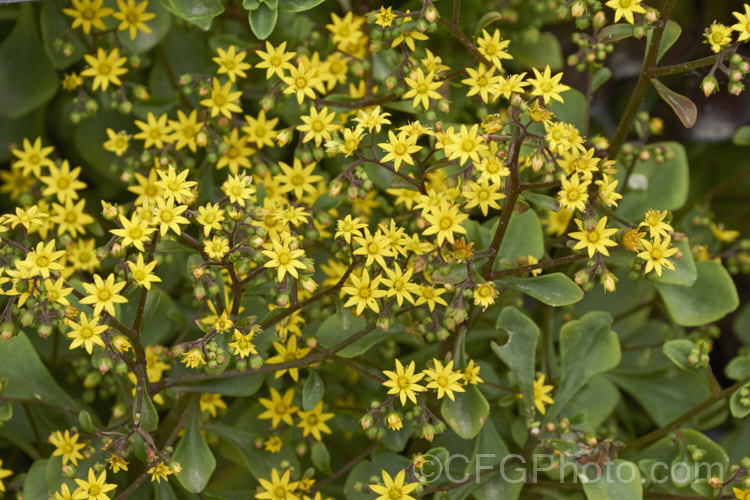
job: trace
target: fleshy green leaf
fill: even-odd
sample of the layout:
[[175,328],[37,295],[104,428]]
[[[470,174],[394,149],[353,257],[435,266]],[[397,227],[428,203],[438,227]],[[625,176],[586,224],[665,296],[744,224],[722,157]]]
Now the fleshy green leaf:
[[611,69],[604,67],[602,67],[595,71],[592,77],[592,92],[597,90],[599,88],[611,78],[612,74]]
[[[544,254],[543,232],[541,223],[536,213],[532,210],[528,210],[521,214],[513,214],[510,219],[509,224],[498,252],[499,259],[506,259],[510,262],[512,266],[516,266],[516,257],[521,256],[525,258],[530,255],[538,259]],[[497,227],[493,227],[492,231],[493,235]]]
[[445,395],[441,408],[441,413],[445,421],[452,430],[459,436],[465,439],[472,439],[477,435],[483,426],[489,414],[489,404],[485,398],[477,388],[473,385],[468,385],[464,393],[454,393],[455,399],[456,400],[452,401]]
[[493,23],[499,21],[503,18],[501,13],[496,11],[492,11],[485,14],[481,17],[477,23],[474,33],[475,38],[480,37],[483,30]]
[[695,342],[685,339],[678,339],[666,342],[663,347],[663,353],[678,367],[683,370],[693,370],[689,362],[688,363],[688,358],[692,350],[696,348]]
[[224,7],[221,0],[162,0],[163,6],[179,17],[195,25],[204,30],[209,30],[213,19],[224,11]]
[[692,286],[695,282],[697,278],[697,270],[692,252],[687,241],[680,241],[675,244],[681,251],[682,256],[679,260],[673,257],[670,260],[674,266],[675,270],[664,269],[661,278],[661,283],[685,286]]
[[56,69],[64,69],[82,59],[85,52],[86,54],[86,48],[82,40],[78,37],[69,37],[70,46],[71,50],[68,56],[64,54],[61,46],[54,44],[55,40],[60,39],[65,33],[70,31],[70,18],[61,11],[59,5],[55,2],[43,2],[41,5],[40,22],[40,30],[45,50],[50,61]]
[[673,46],[681,34],[682,30],[681,26],[674,20],[670,19],[665,26],[658,52],[656,62],[658,63],[666,51]]
[[522,193],[521,197],[527,200],[530,204],[542,209],[558,212],[560,211],[560,206],[558,200],[550,196],[538,193],[529,191]]
[[54,404],[72,413],[77,414],[81,408],[57,383],[45,367],[25,333],[22,332],[6,341],[0,341],[0,379],[7,379],[7,383],[3,385],[2,397],[39,400]]
[[727,378],[738,381],[750,376],[750,355],[745,355],[736,357],[727,364],[724,370]]
[[733,136],[732,141],[734,145],[741,146],[750,146],[750,125],[746,125],[741,127],[737,130]]
[[743,405],[741,401],[748,401],[748,396],[743,396],[743,392],[747,392],[750,388],[750,384],[746,384],[746,385],[735,391],[730,398],[730,413],[736,418],[744,418],[750,415],[750,405]]
[[20,15],[12,31],[0,45],[0,116],[11,118],[18,117],[40,106],[54,95],[58,88],[58,75],[47,57],[43,44],[39,39],[35,16],[31,4],[23,2],[20,6]]
[[[339,319],[339,314],[335,314],[330,316],[324,320],[317,330],[316,337],[321,346],[328,349],[354,335],[367,326],[364,319],[357,317],[353,317],[348,325],[343,325]],[[358,356],[364,353],[377,343],[394,334],[398,331],[395,327],[386,332],[376,328],[365,336],[342,349],[337,354],[342,357],[349,358]]]
[[324,2],[326,0],[279,0],[278,5],[279,8],[287,11],[296,13],[299,12],[303,12],[311,9]]
[[548,305],[555,306],[564,306],[573,304],[579,301],[583,298],[584,294],[580,287],[575,284],[571,279],[564,274],[560,273],[554,273],[550,274],[526,278],[518,277],[511,277],[502,279],[498,283],[522,292]]
[[499,345],[493,341],[491,347],[493,351],[510,369],[518,380],[523,397],[524,409],[527,424],[534,420],[534,385],[536,345],[540,332],[536,324],[527,316],[514,307],[506,307],[501,312],[496,323],[496,327],[507,332],[508,340],[504,345]]
[[[636,221],[642,219],[647,210],[678,210],[687,202],[690,178],[687,157],[684,147],[676,142],[652,143],[652,147],[658,147],[667,149],[672,159],[665,157],[664,161],[658,163],[654,157],[645,162],[638,160],[632,174],[637,174],[646,178],[647,184],[646,189],[631,189],[621,202],[617,210],[618,215]],[[618,178],[622,184],[625,168],[618,168]]]
[[513,55],[515,60],[524,65],[542,68],[549,65],[552,71],[560,71],[564,66],[562,51],[558,38],[550,32],[541,32],[533,41],[521,39],[513,45]]
[[[643,498],[643,492],[640,471],[637,465],[628,461],[617,459],[612,461],[608,461],[597,476],[592,472],[587,480],[582,481],[585,495],[588,500],[639,500]],[[593,471],[589,467],[587,471]]]
[[197,382],[192,382],[171,386],[170,389],[178,391],[190,392],[219,394],[227,396],[242,397],[250,396],[256,393],[262,385],[264,378],[263,374],[249,372],[247,375],[233,376],[208,380]]
[[147,432],[152,432],[158,427],[159,417],[158,413],[151,399],[147,393],[148,392],[144,390],[143,401],[140,414],[139,416],[137,412],[137,407],[135,403],[133,405],[133,417],[134,423],[137,419],[141,429]]
[[257,9],[248,11],[248,19],[252,30],[256,37],[261,40],[265,40],[273,31],[276,25],[278,16],[278,12],[276,8],[273,8],[266,3],[261,3]]
[[559,386],[554,396],[555,403],[549,410],[546,416],[548,420],[554,418],[586,383],[595,375],[609,370],[617,366],[621,356],[619,340],[616,333],[611,330],[612,317],[608,313],[601,311],[594,311],[587,314],[577,320],[566,323],[560,330],[561,367],[562,373]]
[[690,99],[678,93],[673,91],[656,79],[652,77],[651,81],[660,97],[671,107],[682,123],[686,128],[690,128],[694,125],[697,118],[697,107]]
[[324,393],[324,384],[320,377],[315,370],[311,369],[302,390],[302,406],[304,411],[310,411],[322,400]]
[[315,468],[321,472],[329,475],[331,474],[330,461],[330,455],[325,444],[321,442],[315,442],[311,448],[311,460]]
[[740,303],[733,280],[724,267],[718,262],[711,260],[696,262],[697,278],[694,284],[689,287],[666,284],[660,284],[656,285],[670,315],[677,324],[684,326],[698,326],[717,321],[736,309]]
[[177,476],[178,482],[187,490],[192,493],[198,493],[204,490],[216,467],[216,461],[200,430],[200,411],[191,411],[189,416],[184,435],[174,451],[173,458],[183,469]]
[[615,42],[633,36],[633,26],[626,23],[619,23],[606,26],[597,34],[597,42],[602,43],[606,43]]
[[29,469],[23,485],[23,490],[22,495],[24,500],[49,500],[49,494],[46,490],[45,485],[45,478],[48,460],[46,459],[34,461]]
[[344,490],[345,494],[347,500],[369,500],[373,498],[373,493],[368,489],[359,487],[358,484],[370,484],[370,481],[373,476],[380,478],[382,469],[388,472],[391,477],[395,477],[398,472],[409,465],[410,461],[404,456],[390,452],[382,452],[378,453],[373,453],[372,460],[364,460],[351,469],[347,477]]

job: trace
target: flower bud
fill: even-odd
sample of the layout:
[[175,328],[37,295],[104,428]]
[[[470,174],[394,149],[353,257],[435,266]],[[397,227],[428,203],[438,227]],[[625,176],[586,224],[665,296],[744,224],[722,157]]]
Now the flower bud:
[[712,75],[707,75],[703,80],[701,84],[701,88],[705,96],[707,97],[709,96],[718,90],[718,82],[716,78]]

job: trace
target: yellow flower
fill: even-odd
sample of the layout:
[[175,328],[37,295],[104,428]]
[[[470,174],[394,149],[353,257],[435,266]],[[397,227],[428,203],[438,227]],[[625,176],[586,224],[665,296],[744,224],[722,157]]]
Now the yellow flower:
[[395,360],[396,372],[387,370],[382,373],[389,379],[382,383],[383,386],[389,388],[388,394],[397,394],[402,404],[405,405],[407,397],[412,403],[417,404],[416,393],[426,391],[426,388],[417,383],[426,375],[422,373],[415,374],[415,363],[413,360],[405,369],[398,359]]
[[534,382],[534,403],[539,412],[544,416],[546,412],[545,405],[555,403],[552,397],[548,395],[555,387],[551,385],[545,385],[545,375],[541,374]]
[[62,464],[64,465],[70,462],[75,466],[79,465],[77,459],[83,459],[84,457],[79,451],[87,446],[85,443],[78,443],[79,434],[75,434],[71,437],[69,430],[65,430],[64,434],[59,431],[57,431],[49,437],[49,442],[56,448],[52,455],[53,456],[62,456]]
[[[293,335],[287,342],[286,346],[279,342],[274,342],[273,345],[277,353],[274,357],[269,357],[266,361],[267,364],[279,364],[298,360],[303,358],[310,352],[310,348],[297,348],[297,337]],[[281,377],[288,371],[291,378],[297,383],[300,370],[296,366],[291,368],[284,368],[276,371],[274,378],[277,379]]]
[[731,26],[733,30],[739,33],[737,41],[742,42],[746,40],[750,39],[750,5],[744,3],[744,14],[737,12],[732,12],[733,16],[737,19],[738,23]]
[[305,192],[312,194],[316,193],[315,183],[323,179],[321,175],[311,175],[316,165],[315,161],[304,167],[299,159],[294,157],[293,168],[283,162],[278,162],[282,173],[276,177],[281,184],[280,191],[283,193],[294,192],[295,196],[299,199],[303,197]]
[[74,500],[73,493],[71,493],[67,484],[63,483],[59,492],[55,492],[55,500]]
[[121,470],[128,471],[128,467],[127,467],[129,463],[119,456],[117,455],[111,455],[109,458],[105,459],[110,465],[112,472],[116,474]]
[[463,385],[476,385],[484,382],[482,378],[479,377],[480,366],[475,364],[474,360],[470,360],[465,368],[463,372]]
[[107,28],[101,19],[113,13],[113,8],[102,8],[103,0],[72,0],[72,4],[73,8],[64,8],[63,12],[74,19],[72,25],[72,30],[80,26],[87,35],[93,27],[103,31]]
[[178,120],[169,120],[169,127],[173,134],[169,137],[168,141],[173,143],[176,150],[180,150],[187,146],[192,152],[196,152],[197,146],[196,137],[203,127],[203,123],[198,121],[197,109],[191,111],[190,115],[186,115],[182,110],[177,110],[177,114]]
[[460,225],[464,220],[468,218],[468,214],[459,213],[459,207],[455,205],[441,204],[438,208],[434,209],[424,217],[430,225],[427,229],[423,231],[423,235],[428,235],[437,234],[437,243],[440,247],[446,241],[452,244],[454,243],[454,233],[461,234],[466,234],[466,229]]
[[485,68],[484,64],[480,63],[477,70],[470,68],[466,68],[466,72],[470,76],[460,82],[472,88],[467,92],[467,97],[479,94],[483,102],[487,104],[489,100],[489,94],[494,93],[496,88],[500,81],[500,76],[494,76],[495,67],[492,67],[488,72]]
[[368,113],[364,110],[359,110],[354,120],[358,124],[357,128],[367,129],[370,133],[374,132],[379,133],[383,125],[390,125],[391,121],[387,119],[391,115],[387,112],[382,112],[380,106],[374,106]]
[[393,479],[386,470],[381,470],[384,485],[371,484],[369,487],[373,492],[379,495],[375,500],[415,500],[415,498],[408,494],[415,490],[419,484],[418,482],[404,484],[405,474],[404,470],[399,471]]
[[436,289],[429,286],[424,286],[420,286],[418,293],[417,291],[418,298],[414,305],[418,306],[423,304],[427,304],[430,311],[434,310],[436,304],[447,306],[446,301],[439,296],[447,291],[443,288]]
[[67,324],[71,327],[72,331],[67,333],[67,337],[74,340],[70,346],[70,351],[82,345],[83,345],[88,354],[92,355],[93,345],[95,344],[103,348],[106,346],[100,335],[108,329],[107,325],[99,325],[99,315],[95,315],[88,321],[85,312],[81,312],[77,323],[71,320],[67,320]]
[[423,41],[428,39],[427,35],[423,34],[418,31],[414,30],[415,31],[410,31],[399,34],[392,42],[391,45],[392,48],[404,43],[406,44],[408,48],[412,51],[416,51],[414,40],[419,40]]
[[103,143],[104,149],[114,153],[118,156],[122,156],[128,149],[130,136],[124,131],[116,132],[111,128],[107,128],[106,132],[108,136],[108,140]]
[[13,165],[17,168],[23,168],[22,175],[25,176],[32,174],[36,177],[41,177],[41,167],[46,166],[50,168],[54,166],[54,162],[46,156],[55,150],[53,146],[42,147],[42,141],[40,137],[37,137],[32,145],[28,139],[24,138],[23,143],[23,150],[13,149],[12,154],[18,158]]
[[231,91],[232,81],[228,81],[223,85],[221,85],[219,79],[214,77],[212,85],[210,98],[200,101],[200,105],[211,108],[211,117],[216,117],[219,113],[229,119],[232,118],[231,112],[241,112],[242,108],[237,103],[242,95],[242,91]]
[[506,197],[505,194],[499,192],[501,186],[497,183],[492,183],[485,177],[480,177],[479,182],[469,181],[463,192],[463,196],[467,201],[465,207],[468,209],[479,206],[483,215],[487,216],[489,208],[500,209],[500,205],[496,202]]
[[748,489],[744,489],[744,490],[737,488],[733,488],[733,493],[735,496],[737,500],[750,500],[750,488]]
[[[222,185],[222,191],[228,196],[231,203],[236,203],[243,207],[245,206],[245,202],[251,199],[256,192],[256,188],[252,184],[252,178],[243,172],[237,174],[229,177]],[[230,217],[232,213],[230,210]]]
[[478,134],[479,125],[475,124],[469,130],[465,125],[461,125],[460,131],[453,135],[451,142],[445,146],[445,150],[449,159],[454,159],[459,158],[459,164],[463,166],[468,159],[476,163],[480,161],[479,155],[489,149],[482,139]]
[[493,99],[497,98],[501,95],[506,99],[510,100],[514,94],[520,94],[524,92],[524,87],[528,86],[530,82],[524,81],[524,79],[527,73],[523,72],[524,73],[508,75],[507,77],[500,75],[496,84]]
[[40,180],[47,186],[42,192],[43,196],[55,195],[60,203],[64,203],[68,199],[74,200],[78,199],[78,193],[75,191],[83,189],[87,186],[85,183],[77,180],[82,167],[77,167],[71,170],[69,165],[68,160],[63,160],[59,169],[54,165],[49,165],[49,176],[40,176]]
[[193,194],[190,190],[198,183],[195,181],[186,181],[189,172],[186,168],[178,174],[171,164],[166,172],[159,170],[157,172],[161,180],[155,182],[155,186],[163,190],[165,199],[174,198],[177,203],[185,203],[193,198]]
[[618,22],[623,16],[629,24],[634,24],[634,13],[646,14],[646,10],[640,4],[642,0],[608,0],[605,5],[615,10],[614,23]]
[[117,0],[119,11],[114,13],[112,16],[121,21],[118,27],[118,31],[129,30],[129,35],[131,40],[135,39],[139,30],[145,33],[152,33],[151,28],[144,23],[156,17],[156,13],[144,12],[148,5],[148,0],[135,4],[135,0],[128,0],[127,4],[121,0]]
[[277,435],[271,435],[263,444],[266,451],[268,451],[271,453],[276,453],[280,451],[283,444],[281,438]]
[[265,111],[260,110],[256,118],[246,115],[245,118],[247,125],[242,127],[242,131],[246,134],[249,142],[254,142],[259,149],[265,146],[274,146],[274,140],[278,133],[274,129],[280,118],[266,119]]
[[293,493],[298,487],[299,482],[290,482],[290,478],[291,474],[290,469],[286,470],[280,478],[278,471],[274,468],[271,473],[271,481],[261,478],[257,479],[264,491],[256,494],[255,498],[263,500],[298,500],[299,497]]
[[183,358],[182,361],[188,368],[195,368],[202,364],[206,364],[204,356],[202,352],[199,348],[194,348],[189,351],[182,354]]
[[210,240],[204,240],[204,250],[210,259],[221,260],[226,254],[230,250],[228,242],[226,238],[216,235]]
[[207,237],[212,230],[221,231],[221,222],[224,221],[224,211],[216,204],[209,203],[198,208],[198,216],[196,216],[196,222],[203,226],[204,236]]
[[387,291],[378,289],[378,287],[383,277],[378,276],[371,280],[368,271],[364,269],[360,278],[353,274],[350,276],[351,282],[351,286],[342,287],[342,292],[350,296],[348,300],[345,304],[345,307],[356,306],[356,314],[360,316],[366,307],[377,313],[381,312],[377,298],[386,297]]
[[580,220],[576,219],[575,221],[579,229],[578,232],[569,233],[568,236],[579,241],[572,249],[576,250],[587,248],[589,257],[593,257],[595,252],[599,252],[606,256],[610,256],[606,247],[613,246],[617,244],[608,237],[617,232],[617,229],[606,228],[607,218],[606,216],[598,221],[597,225],[589,230],[584,230],[583,225]]
[[641,241],[644,250],[636,256],[646,261],[645,273],[650,273],[653,269],[660,278],[662,274],[662,267],[672,270],[675,270],[674,266],[667,258],[678,252],[678,248],[675,247],[669,248],[671,238],[667,235],[663,241],[657,233],[652,243],[645,239]]
[[287,86],[283,94],[295,94],[298,104],[301,105],[305,98],[315,99],[315,94],[314,87],[321,82],[320,78],[316,76],[316,68],[308,68],[302,65],[296,67],[292,66],[289,68],[290,76],[280,75],[283,81]]
[[667,215],[667,211],[665,210],[660,212],[656,210],[648,210],[645,215],[643,220],[638,227],[644,227],[648,228],[651,238],[653,238],[657,235],[664,236],[668,236],[673,230],[672,226],[665,222],[664,221]]
[[444,366],[440,360],[432,358],[436,369],[426,369],[424,373],[428,382],[426,389],[437,389],[437,398],[440,399],[445,395],[454,402],[454,392],[466,392],[459,382],[463,377],[463,373],[453,371],[453,359]]
[[233,349],[233,353],[243,359],[251,354],[258,354],[252,341],[254,337],[254,332],[252,331],[246,334],[242,334],[241,330],[235,329],[232,338],[232,342],[229,343],[229,347]]
[[261,253],[271,259],[263,265],[268,268],[278,268],[278,273],[277,278],[279,282],[282,282],[287,272],[295,278],[300,278],[297,269],[307,269],[308,266],[300,260],[305,258],[305,251],[300,248],[290,249],[291,242],[285,238],[281,241],[275,239],[271,241],[272,246],[272,250],[262,250]]
[[394,263],[394,269],[384,268],[387,278],[382,278],[382,282],[387,288],[386,293],[386,297],[391,297],[395,296],[399,307],[403,304],[404,299],[413,304],[415,300],[411,293],[417,293],[419,289],[418,285],[410,281],[412,277],[413,268],[408,268],[403,272],[398,263]]
[[96,57],[86,54],[84,56],[89,66],[81,72],[81,76],[93,76],[94,80],[92,90],[95,91],[101,86],[102,91],[106,91],[110,83],[120,86],[122,82],[118,77],[128,72],[127,68],[122,67],[128,59],[125,57],[120,57],[118,48],[115,48],[108,54],[102,47],[98,48]]
[[288,61],[296,56],[296,52],[286,52],[287,41],[283,41],[276,49],[270,42],[266,41],[265,44],[266,51],[256,50],[256,53],[263,61],[255,65],[258,69],[266,68],[266,80],[270,79],[274,74],[280,78],[284,78],[284,69],[290,70],[295,67]]
[[401,132],[397,135],[392,132],[394,131],[388,130],[389,142],[383,143],[378,143],[378,146],[384,150],[387,154],[380,160],[384,163],[390,161],[394,161],[394,169],[398,171],[402,162],[411,165],[415,164],[411,154],[421,150],[423,147],[416,144],[416,138],[410,136],[404,132]]
[[598,198],[606,206],[618,206],[618,201],[623,197],[615,190],[619,182],[617,179],[610,179],[609,174],[603,174],[601,180],[595,181],[595,184],[599,186]]
[[11,476],[13,474],[10,470],[2,468],[2,459],[0,459],[0,493],[2,493],[6,491],[6,489],[4,484],[2,480],[7,477]]
[[395,18],[394,14],[392,12],[392,7],[389,6],[387,9],[382,5],[379,12],[375,14],[375,24],[380,26],[384,28],[389,28],[392,24]]
[[722,242],[731,242],[736,240],[740,236],[740,232],[736,230],[730,230],[724,229],[723,224],[716,225],[715,223],[711,223],[710,226],[711,231],[715,239]]
[[420,103],[426,111],[429,107],[429,98],[438,99],[442,96],[435,90],[442,86],[443,81],[434,81],[434,75],[432,72],[425,75],[419,67],[410,76],[403,79],[410,89],[402,97],[405,99],[414,98],[413,103],[414,108]]
[[331,13],[331,17],[332,23],[326,25],[327,30],[333,34],[333,43],[339,45],[346,45],[352,43],[356,43],[363,35],[360,29],[365,20],[364,17],[356,16],[351,12],[347,12],[343,19],[334,13]]
[[136,283],[147,290],[150,290],[151,284],[153,282],[162,282],[161,278],[152,273],[157,265],[157,261],[155,260],[147,264],[144,263],[143,254],[139,253],[136,262],[128,261],[128,265],[130,270],[130,274]]
[[244,71],[251,68],[250,64],[244,61],[246,55],[245,51],[236,52],[236,45],[230,45],[226,51],[219,47],[217,50],[218,56],[211,59],[220,66],[217,71],[217,75],[226,74],[229,78],[233,83],[237,77],[245,78],[247,75]]
[[164,147],[164,142],[171,142],[170,132],[170,128],[167,122],[168,119],[166,114],[162,114],[157,118],[150,112],[147,113],[147,123],[137,119],[134,124],[142,131],[134,135],[134,139],[140,139],[144,140],[144,150],[151,147],[160,148]]
[[288,389],[282,397],[276,389],[270,387],[270,393],[271,399],[263,398],[258,398],[258,402],[267,409],[266,411],[258,415],[258,419],[272,419],[272,428],[276,428],[282,420],[289,425],[293,425],[292,415],[300,409],[292,405],[292,401],[294,394],[294,389]]
[[147,472],[151,475],[151,482],[156,481],[159,485],[162,478],[168,482],[168,476],[174,473],[174,471],[162,461],[153,467],[149,468]]
[[215,418],[217,415],[217,409],[222,409],[226,410],[227,406],[225,402],[221,399],[221,395],[219,394],[202,393],[199,400],[200,408],[200,412],[207,411],[212,418]]
[[705,42],[710,45],[713,52],[717,53],[732,42],[731,35],[732,29],[725,25],[714,21],[709,28],[707,28],[704,34],[706,39]]
[[586,180],[582,184],[578,175],[573,175],[569,178],[561,177],[561,189],[558,193],[559,202],[561,207],[571,211],[578,210],[581,212],[585,212],[588,199],[588,188],[590,181]]
[[496,28],[491,36],[487,31],[483,29],[481,37],[477,39],[478,51],[483,55],[500,70],[502,70],[502,60],[511,59],[513,58],[506,50],[511,40],[502,40],[499,32]]
[[118,293],[125,287],[126,282],[115,283],[115,275],[110,273],[105,281],[97,274],[94,275],[94,284],[86,283],[81,284],[89,295],[80,300],[81,304],[94,304],[94,314],[98,316],[103,309],[111,316],[115,316],[114,303],[127,303],[127,299]]
[[88,479],[86,480],[75,478],[78,487],[73,495],[74,499],[79,500],[109,500],[107,493],[117,488],[117,484],[106,484],[106,471],[102,471],[97,479],[93,468],[88,469]]
[[65,250],[61,250],[55,251],[55,241],[53,240],[47,243],[41,242],[37,244],[36,248],[30,251],[23,262],[28,268],[32,275],[40,275],[46,279],[50,277],[50,271],[59,271],[65,268],[62,263],[56,262],[65,254]]
[[532,68],[536,78],[529,78],[528,82],[534,87],[530,94],[532,96],[541,96],[546,106],[551,99],[564,102],[559,93],[569,90],[569,86],[559,83],[563,75],[561,72],[553,76],[551,74],[549,65],[547,65],[543,73],[539,72],[536,68]]
[[331,429],[324,423],[335,416],[334,413],[322,413],[323,408],[323,404],[321,400],[311,411],[299,411],[298,416],[302,421],[298,423],[298,427],[303,429],[303,438],[310,434],[318,441],[321,441],[321,433],[331,434]]
[[479,284],[474,291],[474,304],[483,308],[484,310],[495,303],[495,297],[497,297],[498,293],[494,286],[494,282],[484,282],[486,283]]
[[312,107],[309,116],[301,116],[300,119],[305,123],[296,128],[301,132],[306,132],[302,140],[303,143],[308,142],[314,139],[316,146],[320,146],[323,140],[331,140],[330,132],[336,130],[339,126],[331,122],[337,115],[333,112],[329,112],[328,107],[322,107],[319,112],[315,107]]
[[170,229],[179,236],[181,232],[180,224],[188,224],[189,220],[181,215],[187,209],[187,205],[174,205],[175,201],[174,198],[166,200],[162,198],[158,198],[157,205],[153,210],[155,219],[153,224],[159,224],[159,230],[162,237],[166,235]]
[[141,252],[146,251],[143,243],[149,240],[150,235],[156,231],[156,228],[150,227],[148,222],[141,219],[134,213],[129,220],[121,213],[119,217],[119,221],[122,226],[121,229],[110,230],[111,233],[122,238],[121,246],[126,247],[132,245]]

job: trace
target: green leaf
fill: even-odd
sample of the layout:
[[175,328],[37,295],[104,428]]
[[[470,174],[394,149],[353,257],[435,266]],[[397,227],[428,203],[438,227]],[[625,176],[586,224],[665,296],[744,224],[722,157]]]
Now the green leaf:
[[643,370],[630,371],[618,370],[607,373],[607,377],[636,400],[651,418],[657,426],[664,426],[695,406],[703,402],[711,396],[709,384],[704,374],[695,372],[682,371],[668,367],[660,370],[647,372]]
[[[615,459],[606,463],[598,476],[589,476],[587,481],[583,481],[583,490],[588,500],[639,500],[643,498],[643,490],[640,471],[637,465],[631,462],[619,459]],[[591,467],[586,469],[590,471]]]
[[682,30],[681,26],[673,19],[668,20],[663,33],[658,52],[656,62],[658,63],[665,52],[671,48],[678,39],[681,34]]
[[569,123],[575,126],[580,130],[585,130],[585,125],[586,115],[585,111],[587,106],[585,96],[577,90],[573,89],[569,89],[563,93],[564,102],[552,101],[550,105],[550,109],[558,120]]
[[310,369],[308,377],[303,387],[302,394],[302,406],[304,411],[310,411],[322,400],[324,393],[324,384],[320,377],[314,369]]
[[611,330],[612,317],[608,313],[601,311],[595,311],[586,314],[577,320],[566,323],[560,331],[561,368],[562,372],[560,384],[554,396],[555,403],[549,410],[546,416],[547,420],[553,419],[578,392],[594,375],[610,370],[618,365],[621,356],[619,340],[616,333]]
[[633,26],[626,23],[615,24],[609,25],[600,30],[596,37],[598,43],[606,43],[615,42],[633,36]]
[[690,99],[678,93],[673,91],[656,79],[652,77],[651,82],[662,99],[671,107],[682,123],[686,128],[690,128],[694,125],[697,118],[697,107]]
[[599,88],[611,78],[612,74],[611,69],[604,67],[602,67],[595,71],[592,77],[592,92],[596,91]]
[[277,9],[271,7],[265,3],[261,3],[257,9],[248,12],[248,19],[252,30],[256,37],[261,40],[265,40],[273,31],[276,25],[278,14]]
[[733,144],[739,146],[750,146],[750,125],[746,125],[741,127],[737,130],[733,136],[732,141]]
[[221,0],[161,0],[164,7],[179,17],[197,26],[205,31],[209,29],[213,19],[224,11],[224,7]]
[[70,42],[71,53],[66,56],[63,52],[61,47],[56,47],[55,40],[62,39],[65,33],[69,33],[71,19],[61,11],[59,5],[55,2],[44,2],[41,4],[40,23],[40,29],[45,51],[50,61],[55,68],[59,70],[64,69],[83,58],[83,54],[87,52],[84,44],[80,37],[69,37],[65,38]]
[[663,353],[679,368],[683,370],[693,370],[693,366],[688,362],[688,358],[692,350],[696,348],[695,343],[687,339],[678,339],[666,342],[663,346]]
[[673,258],[669,259],[675,267],[675,270],[664,269],[661,278],[661,283],[685,286],[689,287],[693,285],[697,278],[697,270],[692,252],[687,241],[680,241],[675,244],[681,252],[683,258],[679,259]]
[[745,355],[739,356],[731,360],[724,369],[725,375],[730,379],[738,381],[750,376],[750,355]]
[[21,332],[7,341],[0,341],[0,379],[7,379],[7,384],[3,385],[2,397],[25,399],[40,400],[60,407],[76,415],[80,410],[81,406],[61,388],[45,367],[25,333]]
[[518,380],[523,399],[525,419],[528,424],[534,420],[534,394],[535,360],[536,345],[540,332],[536,324],[527,316],[514,307],[505,307],[497,318],[496,327],[507,332],[508,340],[504,345],[499,345],[494,341],[490,344],[493,351],[509,368]]
[[156,14],[156,17],[145,23],[151,29],[150,33],[139,31],[135,39],[131,41],[128,30],[120,32],[119,38],[123,46],[128,49],[131,54],[140,54],[149,51],[162,41],[170,29],[172,16],[162,3],[154,2],[148,3],[148,11]]
[[539,208],[556,212],[560,211],[559,201],[551,196],[546,195],[530,191],[526,191],[520,196],[531,204]]
[[474,37],[476,38],[481,37],[482,31],[490,25],[495,22],[501,21],[503,18],[501,13],[496,11],[492,11],[483,15],[478,21],[474,31]]
[[499,280],[499,283],[510,288],[520,291],[538,300],[545,304],[553,306],[564,306],[573,304],[579,301],[583,298],[584,294],[580,287],[564,274],[558,272],[550,274],[524,278],[520,277],[510,277]]
[[321,472],[329,475],[331,474],[330,461],[330,456],[325,444],[321,442],[315,442],[311,448],[311,460],[314,467]]
[[242,397],[250,396],[256,393],[262,385],[264,378],[264,374],[253,373],[249,371],[247,375],[233,376],[202,381],[179,384],[170,387],[170,390],[197,393],[208,393],[219,394],[227,396]]
[[132,124],[132,117],[127,117],[116,112],[100,110],[96,115],[83,121],[75,127],[73,135],[73,143],[76,150],[90,169],[83,167],[85,171],[95,174],[103,184],[109,184],[111,188],[123,185],[118,176],[117,157],[111,152],[104,150],[103,143],[109,138],[105,130],[110,127],[114,130],[127,130]]
[[19,8],[21,12],[12,31],[0,45],[0,116],[15,118],[27,113],[40,106],[54,96],[58,88],[58,75],[47,57],[43,45],[38,36],[35,14],[30,3],[22,3]]
[[[521,214],[513,214],[510,219],[509,224],[499,249],[498,254],[500,259],[506,259],[515,265],[517,256],[527,257],[529,254],[538,259],[542,257],[544,253],[544,246],[542,225],[536,213],[532,210],[528,210]],[[496,227],[491,231],[494,234]]]
[[[321,346],[328,349],[354,335],[366,327],[366,321],[359,317],[353,317],[348,325],[343,325],[339,318],[339,314],[335,314],[330,316],[323,321],[317,330],[316,337]],[[358,356],[364,353],[377,343],[397,333],[398,328],[392,328],[385,332],[378,328],[376,328],[368,334],[340,350],[337,354],[342,357],[347,358]]]
[[560,71],[564,66],[561,47],[557,37],[551,33],[547,32],[543,32],[532,41],[528,41],[522,38],[513,45],[513,55],[515,60],[523,65],[543,68],[549,64],[551,71]]
[[694,284],[689,287],[666,284],[660,284],[656,285],[670,315],[677,324],[684,326],[698,326],[717,321],[736,309],[740,303],[733,280],[724,267],[718,262],[711,260],[697,262],[697,278]]
[[87,410],[82,410],[79,414],[79,423],[83,431],[87,433],[94,433],[94,429],[92,419],[90,414]]
[[743,405],[741,401],[748,401],[748,396],[743,396],[743,392],[747,393],[750,388],[750,384],[747,384],[736,391],[735,390],[730,399],[730,413],[736,418],[741,419],[750,415],[750,405]]
[[[666,158],[661,162],[657,162],[653,155],[647,162],[638,161],[632,173],[646,177],[648,184],[646,189],[631,189],[621,201],[617,211],[618,215],[630,220],[641,220],[647,210],[676,210],[681,208],[687,200],[689,188],[689,171],[687,157],[684,147],[676,142],[652,143],[653,147],[666,148],[673,157],[670,159]],[[618,171],[618,179],[623,182],[625,167],[620,167]]]
[[49,496],[50,496],[45,487],[45,478],[48,460],[46,459],[34,461],[29,469],[24,482],[22,496],[24,500],[49,500]]
[[485,398],[474,384],[466,387],[465,393],[455,393],[455,400],[451,401],[448,397],[444,397],[441,409],[441,413],[445,421],[452,430],[459,436],[465,439],[471,439],[475,437],[482,428],[489,414],[489,404]]
[[3,404],[0,408],[0,425],[5,422],[9,421],[12,417],[13,413],[13,408],[12,403],[8,401]]
[[138,420],[140,428],[147,432],[152,432],[158,427],[159,417],[158,413],[151,399],[144,389],[142,408],[139,416],[137,412],[137,407],[134,401],[132,412],[134,421]]
[[732,328],[734,333],[737,338],[742,341],[745,345],[750,347],[750,303],[747,303],[734,317]]
[[173,458],[182,467],[182,471],[177,476],[178,482],[188,491],[192,493],[198,493],[204,490],[216,467],[216,460],[205,440],[201,432],[199,411],[191,411],[189,416],[184,435],[174,451]]
[[279,0],[278,4],[279,8],[289,12],[303,12],[311,9],[324,2],[326,0]]

